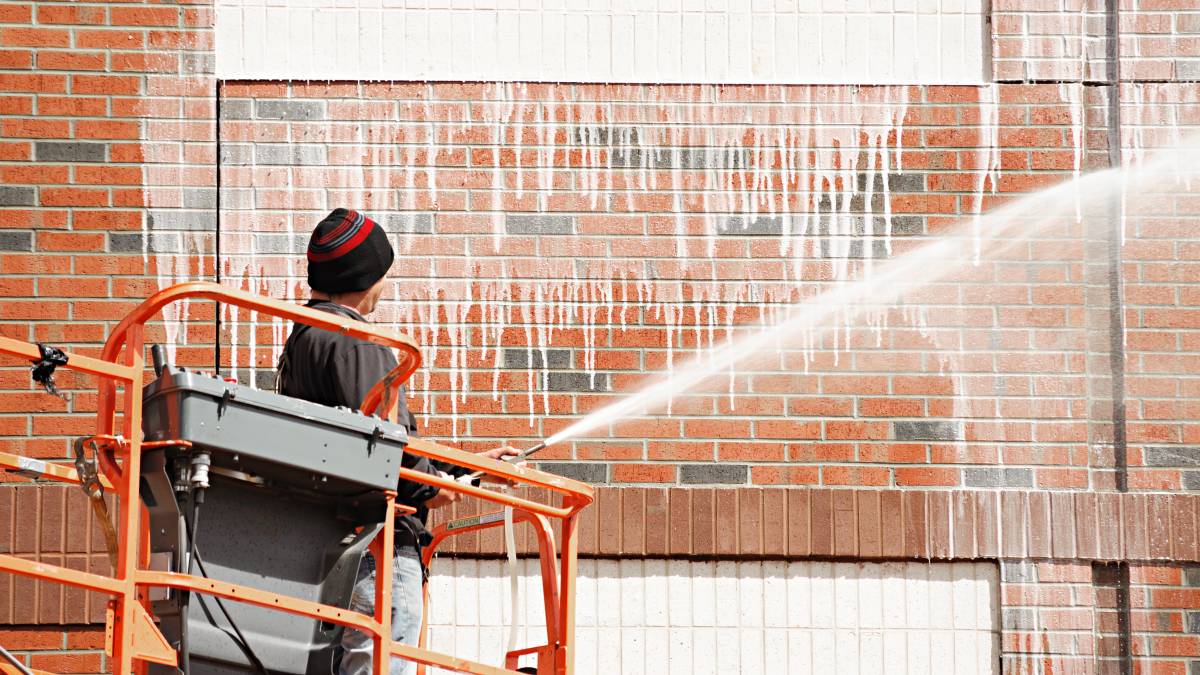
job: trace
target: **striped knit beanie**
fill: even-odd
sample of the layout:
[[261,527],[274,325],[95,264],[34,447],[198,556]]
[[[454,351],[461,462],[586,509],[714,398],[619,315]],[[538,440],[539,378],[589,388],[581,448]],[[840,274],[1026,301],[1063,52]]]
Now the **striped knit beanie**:
[[309,286],[315,290],[330,294],[348,293],[368,289],[386,275],[394,259],[394,252],[383,229],[373,220],[356,211],[338,207],[317,225],[311,236],[307,251]]

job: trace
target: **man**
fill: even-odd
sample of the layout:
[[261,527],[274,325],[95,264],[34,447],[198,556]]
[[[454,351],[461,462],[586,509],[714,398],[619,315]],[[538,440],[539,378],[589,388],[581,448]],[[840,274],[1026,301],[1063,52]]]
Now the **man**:
[[[306,306],[362,321],[375,310],[385,285],[385,278],[395,254],[382,227],[361,213],[339,207],[317,225],[311,236],[307,252],[311,299]],[[387,347],[297,323],[284,347],[279,366],[279,393],[325,405],[358,408],[370,388],[398,364],[393,352]],[[411,645],[417,643],[423,613],[421,547],[429,542],[425,524],[428,510],[456,501],[457,494],[402,479],[398,486],[398,502],[417,508],[417,514],[397,517],[393,573],[392,639]],[[341,644],[343,652],[338,671],[341,675],[360,675],[371,672],[372,638],[359,631],[346,629]],[[350,609],[370,615],[374,613],[375,562],[369,554],[364,556],[355,584]],[[433,475],[458,476],[468,470],[405,454],[404,466]],[[396,419],[415,433],[415,422],[401,394]],[[390,675],[415,674],[415,663],[392,658]],[[501,448],[481,454],[497,459],[519,453],[513,448]]]

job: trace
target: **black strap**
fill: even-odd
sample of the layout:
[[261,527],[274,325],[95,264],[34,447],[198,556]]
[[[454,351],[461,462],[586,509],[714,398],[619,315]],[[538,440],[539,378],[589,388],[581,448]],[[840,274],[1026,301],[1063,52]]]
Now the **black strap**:
[[57,366],[68,364],[68,357],[63,351],[55,347],[39,343],[37,343],[41,356],[40,360],[34,361],[32,368],[32,379],[43,386],[47,393],[66,399],[65,395],[61,394],[56,387],[53,376]]

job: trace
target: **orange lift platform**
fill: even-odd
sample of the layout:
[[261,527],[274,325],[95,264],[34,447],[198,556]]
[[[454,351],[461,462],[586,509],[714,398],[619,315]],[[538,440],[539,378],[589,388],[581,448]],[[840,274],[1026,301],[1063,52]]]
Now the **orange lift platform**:
[[[215,598],[311,620],[325,626],[357,629],[374,638],[373,673],[387,674],[392,656],[416,662],[423,673],[430,668],[485,675],[515,674],[519,657],[532,655],[540,675],[571,675],[574,671],[574,608],[580,512],[594,499],[590,485],[476,455],[417,438],[406,438],[402,452],[478,471],[510,486],[538,488],[556,503],[544,503],[502,490],[456,481],[395,465],[391,485],[399,478],[448,490],[511,510],[512,522],[529,524],[538,538],[546,623],[546,643],[507,651],[503,667],[456,658],[419,646],[400,644],[391,640],[392,556],[381,553],[392,550],[395,534],[393,518],[379,515],[378,534],[361,545],[373,553],[377,566],[374,616],[245,584],[219,580],[153,565],[143,461],[157,450],[190,451],[189,440],[156,437],[143,423],[155,421],[143,413],[143,387],[150,381],[145,360],[145,326],[168,304],[188,299],[212,301],[340,333],[396,349],[399,365],[372,389],[361,406],[362,415],[375,419],[393,419],[400,389],[420,364],[419,347],[408,337],[366,323],[204,282],[189,282],[161,290],[143,302],[115,327],[98,358],[60,351],[57,366],[97,377],[99,394],[95,435],[75,440],[76,467],[0,452],[0,467],[35,479],[80,485],[89,496],[106,532],[113,575],[108,577],[0,553],[0,571],[111,595],[107,610],[106,645],[112,674],[178,672],[182,669],[178,642],[166,638],[152,598],[171,593]],[[504,524],[500,510],[440,525],[424,552],[426,564],[439,545],[452,536]],[[0,337],[0,365],[45,361],[42,346]],[[381,514],[412,512],[397,501],[396,489],[381,489],[370,496],[385,507]],[[36,672],[15,661],[0,660],[0,674],[18,675]],[[104,491],[115,495],[115,525],[104,504]]]

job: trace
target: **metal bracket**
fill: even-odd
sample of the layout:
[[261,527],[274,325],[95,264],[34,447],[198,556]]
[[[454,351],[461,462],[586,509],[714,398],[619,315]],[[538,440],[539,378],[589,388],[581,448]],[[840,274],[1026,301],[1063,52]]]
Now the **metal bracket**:
[[367,449],[367,455],[370,457],[379,441],[384,438],[384,432],[382,428],[376,425],[368,442]]
[[218,420],[222,418],[230,401],[234,400],[236,397],[236,389],[228,388],[224,392],[218,404],[217,415]]
[[[92,500],[102,500],[104,491],[99,478],[97,456],[100,451],[98,439],[94,436],[75,439],[73,446],[75,459],[74,463],[79,479],[81,488]],[[89,459],[86,450],[90,446],[92,453]]]

